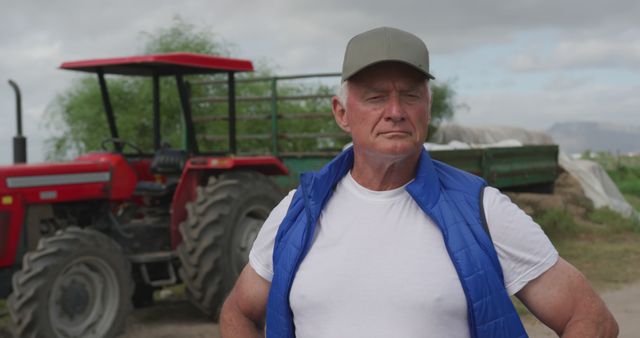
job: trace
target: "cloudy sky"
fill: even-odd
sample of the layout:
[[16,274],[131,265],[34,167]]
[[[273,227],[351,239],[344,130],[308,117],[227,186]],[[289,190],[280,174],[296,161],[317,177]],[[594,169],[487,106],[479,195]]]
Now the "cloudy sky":
[[42,123],[43,112],[58,92],[68,87],[75,74],[56,69],[61,62],[80,59],[131,55],[139,51],[142,31],[151,32],[168,25],[176,15],[201,28],[208,28],[224,40],[234,44],[234,57],[270,62],[281,75],[315,72],[331,72],[340,70],[344,47],[351,36],[368,29],[383,25],[392,26],[413,32],[425,40],[431,52],[431,67],[438,81],[450,82],[457,93],[458,102],[465,104],[457,111],[456,122],[466,125],[507,125],[543,130],[558,122],[578,120],[612,122],[622,125],[640,127],[640,2],[635,0],[568,0],[404,1],[271,0],[267,1],[231,0],[173,0],[47,1],[4,1],[0,15],[0,109],[3,122],[0,126],[0,164],[11,163],[11,140],[15,132],[15,103],[13,93],[5,81],[11,77],[22,87],[25,130],[29,139],[29,161],[40,161],[44,156],[43,141],[55,132]]

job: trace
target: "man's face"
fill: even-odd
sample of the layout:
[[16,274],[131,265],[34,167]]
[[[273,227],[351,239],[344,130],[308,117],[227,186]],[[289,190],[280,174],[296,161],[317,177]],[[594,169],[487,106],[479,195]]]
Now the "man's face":
[[402,158],[413,155],[420,151],[427,135],[427,131],[430,115],[431,100],[424,75],[407,65],[395,62],[387,62],[368,67],[358,73],[349,80],[346,103],[342,103],[335,97],[333,101],[334,115],[339,126],[352,136],[355,152],[362,152],[367,156],[374,156],[392,159]]

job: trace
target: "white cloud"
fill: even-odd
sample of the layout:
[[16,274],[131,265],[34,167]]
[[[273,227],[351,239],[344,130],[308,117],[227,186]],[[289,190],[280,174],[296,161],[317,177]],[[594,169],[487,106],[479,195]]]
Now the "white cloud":
[[548,129],[554,122],[573,121],[588,121],[607,122],[640,127],[640,98],[637,94],[640,89],[640,85],[631,86],[617,85],[605,85],[592,82],[587,84],[559,90],[548,86],[539,90],[523,93],[517,93],[501,90],[489,90],[471,95],[460,93],[459,99],[471,108],[467,111],[459,112],[456,116],[456,121],[462,124],[471,125],[507,125],[539,130]]
[[548,53],[531,51],[516,56],[511,64],[511,69],[518,71],[533,71],[563,69],[598,68],[625,68],[633,70],[640,70],[640,37],[633,40],[615,38],[611,39],[599,38],[601,39],[588,39],[572,41],[564,41],[557,44],[553,50]]
[[545,90],[554,91],[563,91],[575,89],[577,87],[589,85],[589,81],[593,81],[593,78],[583,76],[579,77],[561,74],[553,77],[544,87]]

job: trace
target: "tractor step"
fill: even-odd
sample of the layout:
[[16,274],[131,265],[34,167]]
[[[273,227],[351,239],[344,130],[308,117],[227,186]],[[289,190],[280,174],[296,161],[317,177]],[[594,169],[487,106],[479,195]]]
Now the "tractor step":
[[131,262],[139,266],[142,278],[145,283],[154,287],[161,287],[177,284],[177,276],[173,262],[173,260],[177,257],[173,251],[161,251],[157,252],[129,255],[128,257]]
[[146,263],[154,263],[171,261],[172,259],[177,258],[177,256],[174,251],[156,251],[158,252],[143,253],[130,255],[128,256],[129,260],[133,263],[145,264]]

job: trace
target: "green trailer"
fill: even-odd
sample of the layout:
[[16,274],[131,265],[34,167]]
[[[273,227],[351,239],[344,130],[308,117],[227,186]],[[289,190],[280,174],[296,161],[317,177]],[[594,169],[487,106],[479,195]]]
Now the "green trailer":
[[504,190],[546,192],[552,192],[554,183],[558,173],[558,145],[539,145],[537,146],[507,147],[478,149],[452,150],[445,150],[431,151],[430,153],[433,158],[477,175],[483,177],[490,185]]
[[[489,184],[502,190],[515,191],[552,192],[554,182],[557,176],[558,168],[558,145],[544,145],[542,146],[532,146],[497,148],[453,150],[434,150],[429,152],[432,158],[451,165],[484,178]],[[297,186],[299,174],[306,171],[319,169],[333,157],[328,155],[321,156],[293,156],[281,157],[290,172],[288,176],[280,177],[276,180],[282,188],[289,189]]]
[[[236,126],[237,155],[269,154],[279,157],[289,170],[289,175],[276,178],[277,183],[286,191],[297,186],[300,173],[319,169],[341,151],[343,146],[350,141],[350,137],[338,128],[333,121],[330,100],[336,90],[327,84],[326,78],[338,78],[340,73],[324,73],[277,77],[248,78],[236,80],[236,97],[237,113],[232,123],[225,114],[213,111],[216,105],[224,104],[226,97],[225,88],[229,85],[224,81],[196,81],[191,84],[193,88],[210,86],[218,89],[199,92],[218,93],[217,96],[196,96],[191,99],[193,105],[200,108],[200,113],[195,109],[194,120],[199,127],[199,143],[218,149],[228,149],[230,140],[225,132],[230,122]],[[429,152],[433,158],[482,177],[491,185],[503,190],[522,191],[551,192],[558,172],[558,145],[553,145],[454,150],[435,150]],[[210,124],[218,123],[218,129]],[[308,81],[315,81],[311,86]],[[338,83],[337,79],[330,82]],[[310,88],[315,92],[308,92]]]

